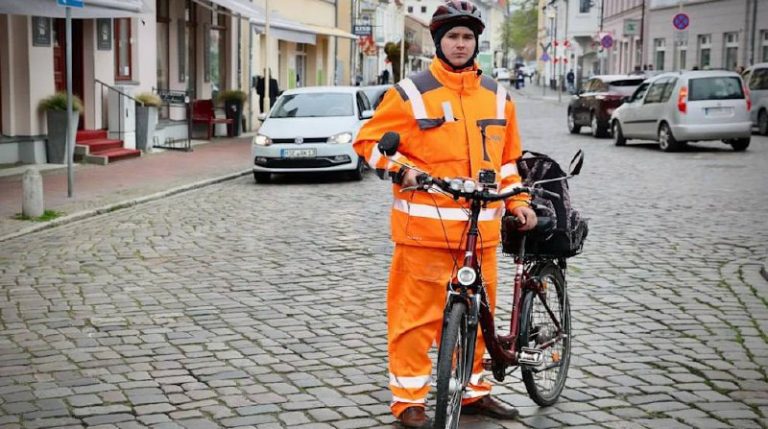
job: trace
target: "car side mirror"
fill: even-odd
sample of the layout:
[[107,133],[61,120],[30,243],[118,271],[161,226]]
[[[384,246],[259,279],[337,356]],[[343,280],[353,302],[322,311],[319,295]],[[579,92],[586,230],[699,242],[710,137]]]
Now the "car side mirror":
[[262,121],[262,122],[266,120],[267,116],[267,114],[265,113],[261,113],[257,115],[258,120]]
[[373,117],[374,111],[375,110],[363,110],[360,115],[361,119],[369,119]]

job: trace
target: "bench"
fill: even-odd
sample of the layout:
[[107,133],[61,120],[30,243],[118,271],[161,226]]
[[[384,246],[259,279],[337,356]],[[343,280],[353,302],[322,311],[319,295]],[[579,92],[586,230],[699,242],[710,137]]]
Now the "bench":
[[203,123],[207,125],[208,132],[207,137],[209,141],[212,137],[214,124],[233,124],[234,120],[225,118],[217,118],[215,115],[213,101],[210,99],[201,99],[199,100],[194,100],[192,104],[192,114],[191,118],[193,124],[198,123]]

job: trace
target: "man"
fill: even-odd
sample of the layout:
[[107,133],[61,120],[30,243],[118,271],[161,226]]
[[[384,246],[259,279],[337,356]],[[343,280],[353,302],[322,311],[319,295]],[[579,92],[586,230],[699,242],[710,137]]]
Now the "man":
[[[387,304],[388,318],[389,386],[393,397],[390,409],[405,427],[418,428],[432,426],[425,412],[425,399],[430,388],[431,361],[427,352],[440,334],[447,284],[454,270],[467,220],[459,202],[440,194],[417,191],[399,192],[404,188],[415,185],[418,172],[393,163],[379,153],[376,142],[388,131],[397,131],[401,137],[396,157],[402,163],[414,166],[437,177],[478,177],[479,169],[495,170],[499,192],[508,191],[520,183],[515,161],[522,155],[514,105],[503,86],[481,73],[475,61],[478,51],[478,37],[484,29],[479,10],[467,0],[450,0],[438,7],[430,22],[430,31],[436,47],[436,55],[428,70],[401,81],[388,91],[375,114],[360,131],[354,148],[381,177],[392,176],[394,201],[391,213],[391,231],[395,247],[389,278]],[[536,225],[535,213],[528,207],[527,197],[522,195],[503,203],[491,203],[481,214],[480,229],[482,270],[491,307],[495,306],[496,280],[496,248],[500,239],[500,219],[504,207],[520,219],[524,231]],[[516,409],[503,405],[489,396],[492,386],[481,378],[484,343],[480,334],[469,389],[465,392],[463,414],[482,414],[499,418],[515,418],[518,414]]]
[[567,74],[566,77],[567,87],[567,91],[572,94],[575,93],[575,88],[574,84],[575,80],[575,75],[572,69],[570,69]]

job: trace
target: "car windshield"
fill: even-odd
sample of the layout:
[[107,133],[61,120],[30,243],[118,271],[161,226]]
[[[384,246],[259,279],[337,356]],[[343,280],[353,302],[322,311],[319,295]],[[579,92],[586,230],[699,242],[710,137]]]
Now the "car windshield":
[[626,96],[632,95],[636,89],[643,81],[641,78],[640,80],[634,79],[627,79],[625,80],[617,80],[608,82],[609,86],[609,91],[620,94]]
[[275,118],[302,117],[321,117],[352,116],[354,115],[352,95],[343,93],[301,93],[295,94],[283,95],[278,101],[270,117]]
[[719,76],[717,77],[711,77],[691,79],[689,84],[690,88],[689,95],[689,101],[706,100],[743,99],[744,95],[742,88],[740,79],[735,76]]

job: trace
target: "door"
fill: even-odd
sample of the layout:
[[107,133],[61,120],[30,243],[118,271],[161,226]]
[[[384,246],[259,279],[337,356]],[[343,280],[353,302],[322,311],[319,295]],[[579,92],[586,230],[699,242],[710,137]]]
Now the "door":
[[633,122],[637,127],[636,135],[640,138],[644,138],[653,140],[657,140],[657,126],[663,105],[662,100],[668,79],[666,78],[659,78],[651,84],[643,101],[636,112],[636,116]]
[[[66,23],[65,19],[55,19],[53,27],[53,57],[55,90],[58,92],[66,92]],[[85,101],[83,96],[84,90],[83,73],[84,67],[83,63],[84,59],[83,52],[83,20],[71,20],[72,34],[72,84],[73,94],[79,97],[81,101]],[[84,123],[83,109],[80,113],[80,119],[78,125],[78,129],[83,129]]]
[[642,107],[645,94],[650,84],[646,82],[641,84],[630,98],[621,108],[621,117],[620,117],[623,133],[625,137],[637,137],[641,131],[637,121],[638,109]]

